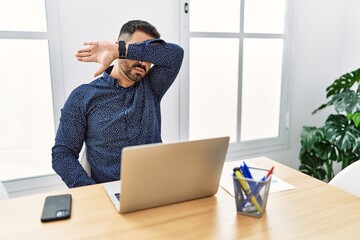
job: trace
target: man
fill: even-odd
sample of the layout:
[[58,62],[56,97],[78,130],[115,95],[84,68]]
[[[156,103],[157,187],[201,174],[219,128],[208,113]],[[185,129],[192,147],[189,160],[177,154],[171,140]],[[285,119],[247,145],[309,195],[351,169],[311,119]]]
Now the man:
[[[85,48],[79,50],[76,56],[79,61],[100,63],[101,67],[96,71],[95,77],[104,72],[102,76],[87,84],[81,85],[73,91],[65,103],[61,113],[60,122],[52,152],[52,162],[53,168],[61,177],[68,187],[75,187],[111,181],[119,180],[121,152],[124,147],[128,146],[161,142],[161,122],[160,101],[175,79],[180,69],[184,53],[182,48],[175,44],[167,43],[160,39],[160,35],[154,26],[144,21],[136,20],[123,24],[117,43],[113,44],[106,42],[85,42]],[[87,159],[91,167],[91,178],[87,174],[77,159],[85,141]],[[115,60],[114,66],[108,66]]]

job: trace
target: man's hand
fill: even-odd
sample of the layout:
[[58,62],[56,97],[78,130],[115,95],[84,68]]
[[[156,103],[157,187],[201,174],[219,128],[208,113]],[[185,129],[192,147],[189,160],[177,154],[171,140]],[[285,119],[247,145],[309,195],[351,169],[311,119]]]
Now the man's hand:
[[117,44],[106,41],[96,41],[94,42],[85,42],[84,44],[84,48],[78,50],[76,54],[78,61],[87,62],[97,62],[101,64],[100,68],[95,72],[94,77],[98,76],[99,75],[105,71],[110,65],[113,61],[119,57],[118,49],[118,45]]

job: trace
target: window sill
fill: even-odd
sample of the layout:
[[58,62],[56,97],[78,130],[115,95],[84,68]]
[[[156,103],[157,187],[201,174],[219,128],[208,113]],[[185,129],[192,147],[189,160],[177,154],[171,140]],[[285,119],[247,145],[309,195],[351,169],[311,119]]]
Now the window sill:
[[3,183],[8,193],[10,198],[20,197],[23,196],[40,193],[59,190],[68,188],[63,182],[59,176],[55,174],[50,174],[52,175],[36,176],[37,177],[19,179],[4,181]]

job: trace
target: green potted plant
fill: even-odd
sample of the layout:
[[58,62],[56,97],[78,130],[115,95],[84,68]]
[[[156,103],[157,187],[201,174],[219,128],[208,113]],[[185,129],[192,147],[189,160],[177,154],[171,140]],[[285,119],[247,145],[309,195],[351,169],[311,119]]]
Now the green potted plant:
[[326,107],[333,106],[337,114],[330,114],[322,127],[316,127],[304,126],[301,135],[300,165],[299,170],[318,179],[325,181],[330,181],[334,176],[334,163],[336,162],[340,164],[341,169],[360,159],[360,76],[360,68],[352,72],[344,74],[340,78],[335,80],[330,86],[326,88],[328,102],[323,104],[312,112],[313,115]]

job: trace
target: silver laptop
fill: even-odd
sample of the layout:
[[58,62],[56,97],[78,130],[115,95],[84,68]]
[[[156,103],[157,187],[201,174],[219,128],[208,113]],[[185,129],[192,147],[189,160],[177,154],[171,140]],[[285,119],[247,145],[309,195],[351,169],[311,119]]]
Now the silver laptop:
[[211,196],[217,193],[220,178],[229,143],[229,137],[216,138],[163,144],[153,144],[127,147],[122,150],[121,180],[104,184],[105,189],[116,208],[121,213],[125,213],[180,202]]

